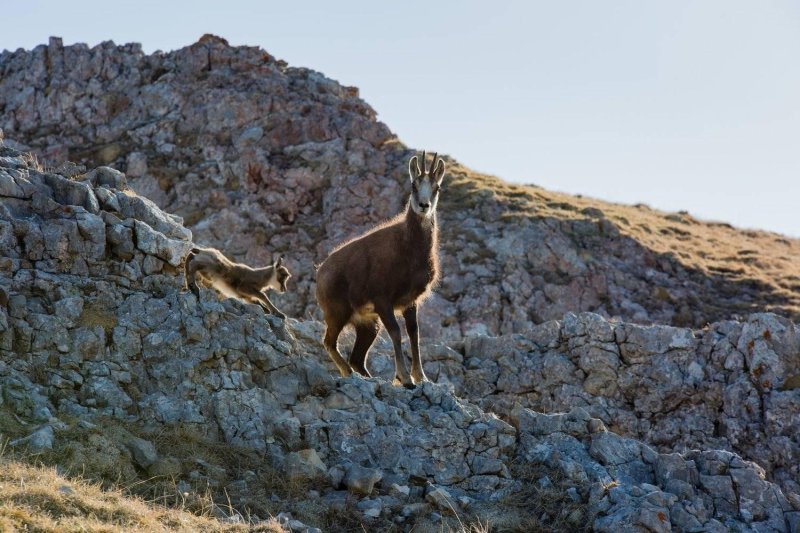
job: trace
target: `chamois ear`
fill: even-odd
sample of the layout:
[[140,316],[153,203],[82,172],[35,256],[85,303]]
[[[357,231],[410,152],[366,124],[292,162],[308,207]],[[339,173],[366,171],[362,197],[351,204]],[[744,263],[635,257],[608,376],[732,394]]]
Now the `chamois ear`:
[[434,169],[431,173],[432,177],[436,180],[437,184],[441,184],[445,173],[445,164],[442,159],[438,159],[438,161],[434,163]]
[[423,172],[420,168],[418,156],[415,155],[410,159],[409,164],[409,168],[408,168],[410,179],[413,181],[421,176]]
[[283,259],[282,255],[279,255],[277,259],[274,263],[275,268],[279,268],[283,263]]

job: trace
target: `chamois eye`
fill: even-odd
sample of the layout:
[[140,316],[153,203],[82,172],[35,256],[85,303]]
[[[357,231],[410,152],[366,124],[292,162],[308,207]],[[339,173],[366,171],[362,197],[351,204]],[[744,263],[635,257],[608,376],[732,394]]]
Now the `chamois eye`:
[[417,194],[418,190],[416,183],[412,183],[412,191]]

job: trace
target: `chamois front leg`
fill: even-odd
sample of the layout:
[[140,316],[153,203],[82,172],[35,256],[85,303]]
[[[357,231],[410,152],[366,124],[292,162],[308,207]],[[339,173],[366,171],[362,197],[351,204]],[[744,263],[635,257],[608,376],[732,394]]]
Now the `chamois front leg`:
[[410,389],[414,388],[414,384],[410,376],[406,365],[401,343],[401,332],[400,327],[394,315],[393,309],[390,306],[389,309],[375,309],[390,336],[393,343],[395,354],[395,378],[405,387]]
[[414,383],[418,384],[425,381],[429,381],[423,370],[419,348],[418,324],[417,319],[417,308],[415,304],[403,311],[403,316],[405,321],[410,343],[412,355],[411,372],[411,377]]
[[247,295],[260,305],[265,312],[271,313],[284,320],[286,319],[286,315],[277,309],[267,296],[267,295],[260,291],[256,291]]

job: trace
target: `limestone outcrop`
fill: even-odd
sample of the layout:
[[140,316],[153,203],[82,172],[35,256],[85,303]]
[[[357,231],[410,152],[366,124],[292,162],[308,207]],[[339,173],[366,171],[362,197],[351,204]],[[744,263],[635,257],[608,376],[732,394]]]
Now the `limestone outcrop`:
[[[568,479],[570,497],[587,507],[573,519],[608,532],[636,526],[654,531],[687,530],[791,531],[800,521],[800,499],[791,491],[796,474],[788,460],[780,464],[778,450],[792,458],[797,446],[779,413],[798,401],[791,370],[796,363],[796,333],[792,323],[772,316],[754,316],[749,322],[716,324],[701,338],[686,329],[612,324],[595,315],[574,315],[539,326],[530,336],[470,337],[460,346],[425,347],[430,375],[438,381],[409,391],[381,379],[337,378],[318,343],[318,322],[274,319],[256,307],[202,292],[200,301],[184,289],[180,266],[193,237],[180,220],[128,188],[126,176],[108,167],[66,175],[43,169],[34,158],[6,146],[0,148],[0,392],[3,408],[37,424],[27,442],[45,448],[64,436],[59,417],[70,416],[88,421],[101,416],[165,427],[181,424],[220,441],[258,451],[269,462],[298,478],[320,478],[320,497],[336,506],[347,492],[357,495],[364,517],[406,517],[415,512],[485,512],[528,483],[515,476],[515,464],[545,464]],[[678,431],[678,410],[693,411],[690,389],[720,391],[722,409],[738,409],[726,426],[698,441],[702,449],[673,454],[667,444],[689,444],[688,432]],[[140,468],[164,468],[147,444],[131,439],[127,446]],[[481,389],[492,380],[486,369],[505,365],[514,372],[499,373],[494,389]],[[705,447],[716,443],[733,448],[753,439],[737,453]],[[754,449],[758,440],[768,451],[763,468]],[[760,418],[745,413],[749,401],[763,410]],[[655,447],[611,431],[654,440]],[[672,439],[658,440],[660,420]],[[247,480],[239,480],[238,492],[246,495]],[[503,415],[487,414],[474,401]],[[522,404],[511,405],[515,393]]]
[[[408,193],[407,161],[414,152],[403,145],[354,89],[308,69],[291,67],[258,47],[231,47],[221,38],[206,35],[196,43],[176,51],[145,54],[138,44],[64,45],[59,37],[33,49],[0,53],[0,126],[9,138],[34,150],[45,164],[56,169],[68,159],[92,168],[106,164],[125,171],[131,187],[167,211],[181,216],[199,244],[219,248],[236,260],[263,265],[282,252],[294,274],[295,288],[278,303],[292,316],[319,317],[313,297],[313,269],[336,244],[401,211]],[[422,332],[455,342],[468,334],[525,333],[532,325],[560,318],[567,312],[589,311],[634,322],[696,327],[760,311],[774,311],[795,319],[800,315],[797,283],[800,242],[777,235],[700,222],[685,213],[662,214],[640,206],[627,207],[551,193],[535,187],[514,186],[474,173],[448,158],[448,175],[440,201],[442,282],[423,310]],[[146,246],[163,249],[169,243],[150,241]],[[127,228],[146,235],[148,228]]]

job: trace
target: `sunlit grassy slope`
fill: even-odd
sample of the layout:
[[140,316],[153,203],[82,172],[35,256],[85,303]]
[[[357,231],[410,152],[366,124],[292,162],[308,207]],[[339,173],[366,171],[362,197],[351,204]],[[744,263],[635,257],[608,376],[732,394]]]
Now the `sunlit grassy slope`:
[[272,521],[254,526],[243,524],[224,523],[211,517],[197,515],[186,511],[150,504],[139,498],[128,496],[117,490],[102,490],[98,484],[67,479],[59,475],[54,467],[37,466],[7,457],[0,457],[0,532],[29,531],[61,533],[74,531],[97,532],[147,532],[170,531],[201,532],[236,532],[255,531],[279,533],[283,531],[276,521]]
[[[632,239],[655,256],[668,258],[691,272],[695,278],[706,276],[710,283],[723,282],[729,287],[751,288],[752,306],[743,301],[742,310],[772,310],[796,319],[800,317],[800,240],[765,231],[736,228],[727,223],[699,220],[685,212],[669,213],[653,209],[643,204],[625,205],[545,190],[536,186],[510,184],[495,177],[476,173],[460,165],[452,165],[448,168],[449,186],[443,202],[451,201],[461,205],[473,207],[492,197],[505,207],[504,217],[552,218],[558,220],[583,219],[604,220],[618,230],[620,236]],[[631,257],[630,262],[642,259]],[[595,250],[599,256],[604,250]]]

